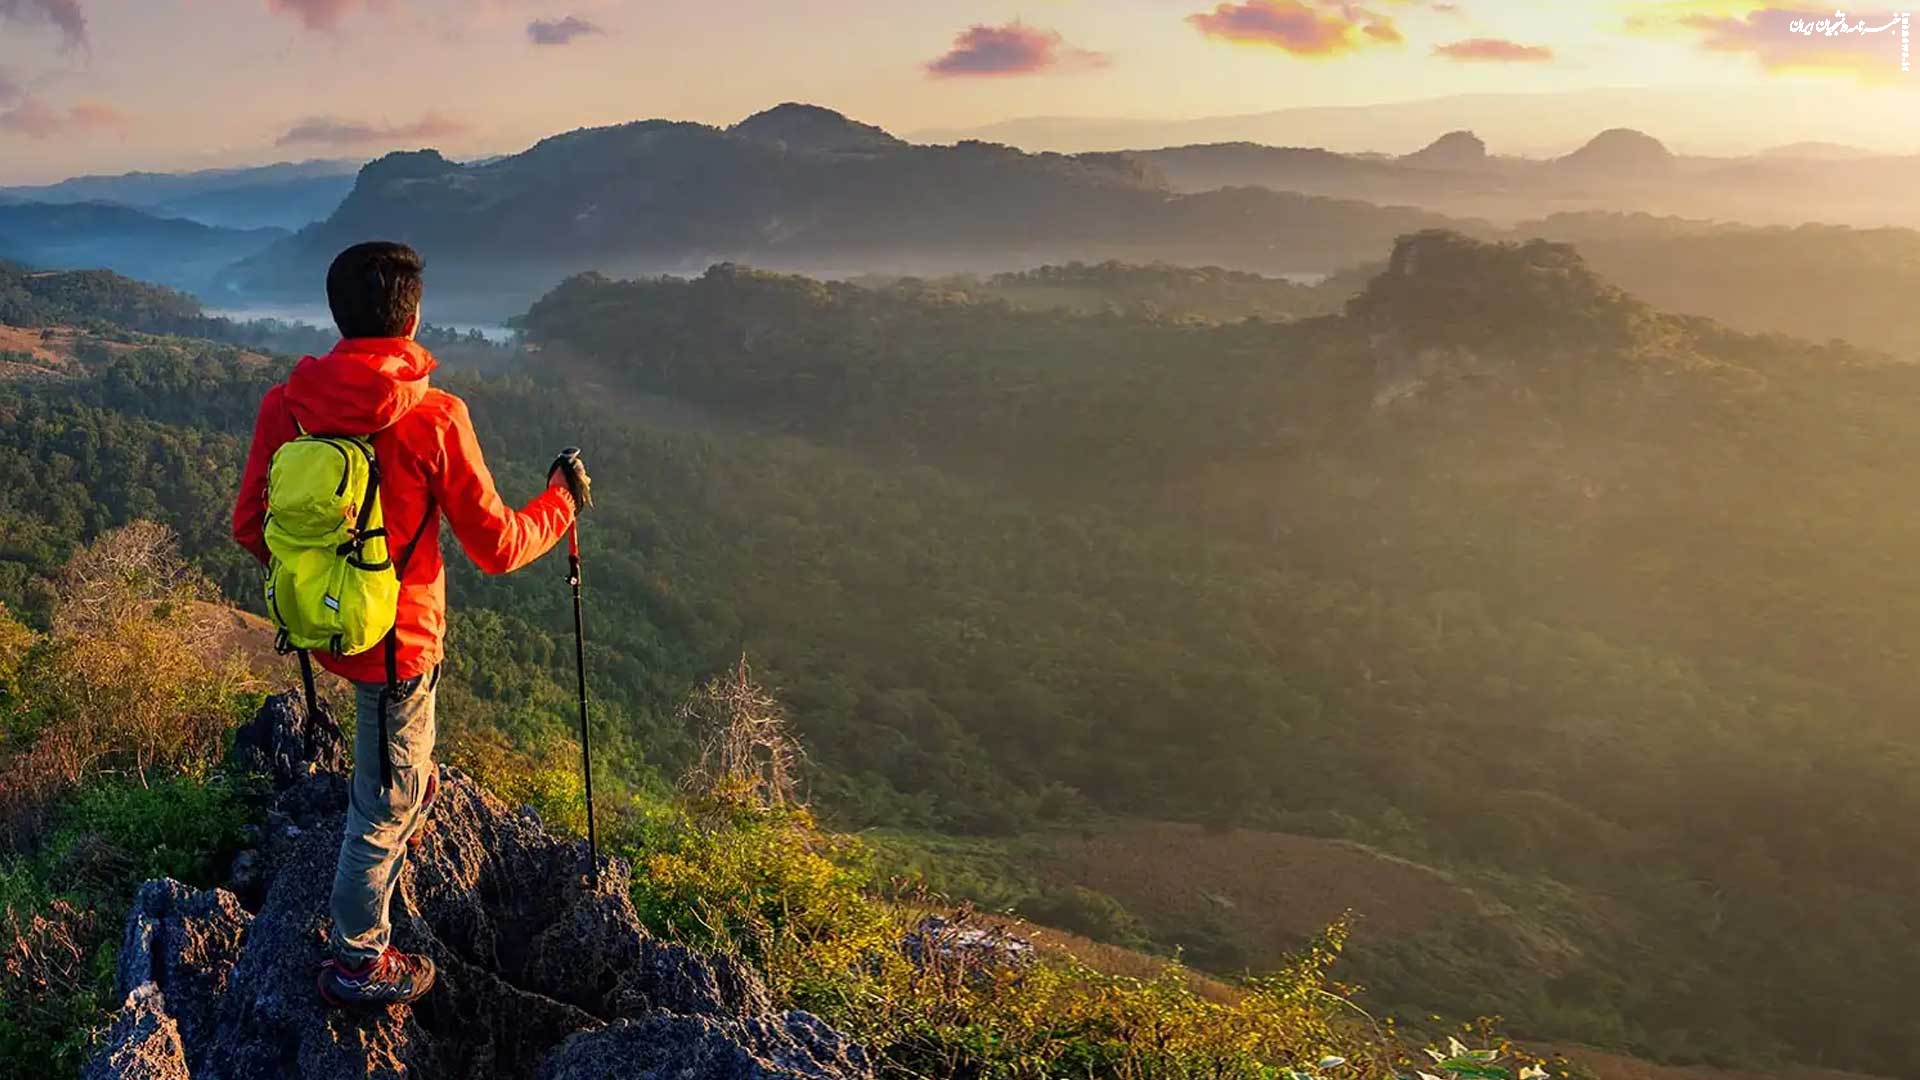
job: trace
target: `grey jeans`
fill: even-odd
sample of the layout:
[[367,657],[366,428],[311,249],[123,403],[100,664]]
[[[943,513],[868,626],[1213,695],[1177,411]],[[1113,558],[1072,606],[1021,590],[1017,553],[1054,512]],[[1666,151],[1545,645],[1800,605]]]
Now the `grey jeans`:
[[390,945],[390,903],[403,866],[409,839],[426,824],[425,800],[428,778],[434,772],[435,718],[434,708],[438,669],[425,675],[399,682],[397,699],[388,707],[387,723],[392,785],[381,791],[378,711],[385,684],[356,684],[356,716],[350,801],[331,896],[331,951],[343,963],[358,966],[377,957]]

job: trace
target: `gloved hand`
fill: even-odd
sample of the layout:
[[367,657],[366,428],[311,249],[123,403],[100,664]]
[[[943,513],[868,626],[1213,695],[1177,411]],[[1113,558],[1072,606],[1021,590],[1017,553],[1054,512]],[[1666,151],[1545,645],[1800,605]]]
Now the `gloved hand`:
[[564,484],[572,496],[577,511],[592,508],[591,482],[578,447],[569,447],[559,453],[549,470],[550,485]]

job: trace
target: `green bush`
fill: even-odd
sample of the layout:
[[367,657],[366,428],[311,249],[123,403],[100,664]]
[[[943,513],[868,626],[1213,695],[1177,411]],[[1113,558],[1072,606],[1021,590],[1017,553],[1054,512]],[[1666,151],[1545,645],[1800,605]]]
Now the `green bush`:
[[[68,865],[104,848],[122,860],[113,884],[136,883],[155,877],[169,877],[193,884],[209,884],[219,879],[227,861],[241,846],[241,828],[249,818],[242,791],[247,781],[221,774],[205,779],[183,776],[168,777],[143,786],[134,783],[102,784],[82,789],[62,810],[46,856],[56,867]],[[97,883],[76,880],[80,886]]]

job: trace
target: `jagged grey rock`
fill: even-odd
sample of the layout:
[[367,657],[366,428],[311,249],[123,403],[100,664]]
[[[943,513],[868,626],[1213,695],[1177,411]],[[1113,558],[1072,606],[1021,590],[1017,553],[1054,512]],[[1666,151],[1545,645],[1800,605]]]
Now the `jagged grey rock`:
[[709,1080],[832,1080],[871,1072],[862,1052],[809,1014],[793,1011],[782,1017],[737,1020],[656,1013],[620,1022],[570,1038],[539,1070],[538,1080],[678,1080],[690,1076]]
[[179,1039],[186,1045],[197,1045],[211,1034],[212,1007],[226,991],[244,937],[253,918],[231,893],[221,889],[197,892],[169,878],[146,881],[137,892],[127,921],[117,962],[116,994],[129,997],[147,985],[164,990],[169,997],[166,1009],[179,1029]]
[[158,987],[150,982],[142,984],[127,997],[105,1040],[105,1047],[82,1072],[82,1080],[191,1080],[178,1026],[167,1012]]
[[[244,751],[273,776],[278,789],[250,864],[258,888],[252,915],[229,890],[192,891],[174,881],[144,884],[129,915],[118,978],[129,997],[88,1073],[89,1078],[169,1077],[184,1080],[253,1080],[455,1076],[467,1078],[670,1076],[683,1080],[757,1077],[856,1080],[873,1074],[860,1050],[812,1016],[773,1013],[766,989],[750,968],[658,940],[648,935],[630,901],[631,870],[620,860],[603,860],[596,889],[582,878],[582,846],[547,833],[533,816],[513,813],[461,772],[446,768],[430,834],[410,855],[392,907],[397,947],[430,955],[440,970],[434,991],[412,1007],[351,1014],[323,1007],[314,979],[326,946],[328,901],[347,795],[338,769],[313,765],[338,758],[337,736],[319,732],[314,758],[305,757],[296,697],[272,698],[251,726]],[[630,1044],[637,1029],[668,1041],[649,1047],[646,1067],[580,1072]]]

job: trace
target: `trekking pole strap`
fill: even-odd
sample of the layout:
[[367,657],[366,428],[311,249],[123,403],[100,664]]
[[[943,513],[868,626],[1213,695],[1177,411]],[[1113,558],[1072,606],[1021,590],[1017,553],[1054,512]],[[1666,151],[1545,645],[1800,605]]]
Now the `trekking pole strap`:
[[314,728],[318,720],[318,706],[315,682],[311,659],[307,650],[300,648],[297,652],[304,692],[306,709],[303,726],[304,749],[306,757],[311,760],[314,754]]
[[392,787],[392,767],[389,740],[389,711],[398,698],[397,651],[396,631],[389,631],[385,641],[386,685],[381,692],[377,712],[377,720],[381,790],[386,791]]

